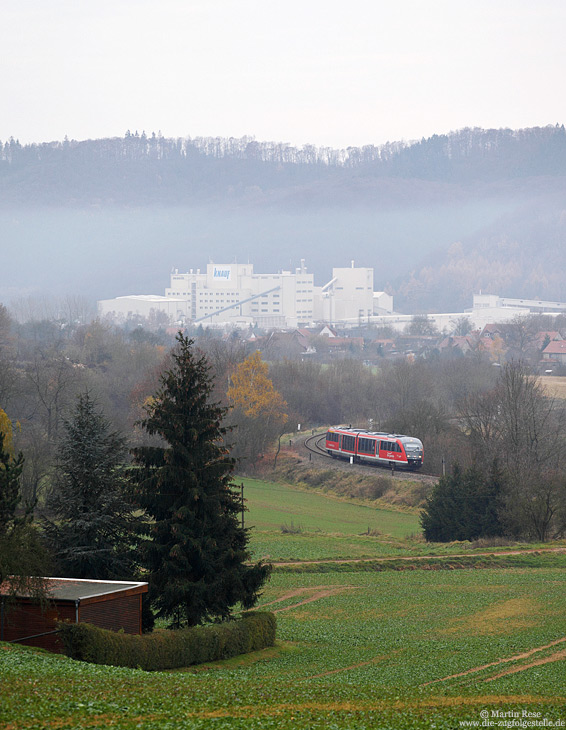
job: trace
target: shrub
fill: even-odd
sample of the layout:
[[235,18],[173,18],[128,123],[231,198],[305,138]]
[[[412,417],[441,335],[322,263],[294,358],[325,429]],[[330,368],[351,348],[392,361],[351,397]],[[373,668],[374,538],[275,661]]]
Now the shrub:
[[269,612],[251,612],[243,614],[241,619],[221,623],[178,630],[160,631],[140,636],[105,630],[86,623],[73,624],[60,622],[58,626],[66,654],[72,658],[93,663],[144,669],[148,671],[171,669],[222,659],[258,650],[274,644],[276,629],[275,616]]
[[302,534],[303,530],[302,526],[299,525],[295,526],[292,520],[290,526],[286,523],[282,524],[280,527],[282,534]]

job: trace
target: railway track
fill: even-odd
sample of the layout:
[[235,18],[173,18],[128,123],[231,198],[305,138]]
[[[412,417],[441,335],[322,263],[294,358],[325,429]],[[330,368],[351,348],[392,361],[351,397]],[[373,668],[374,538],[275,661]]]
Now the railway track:
[[316,462],[324,459],[328,462],[327,467],[345,471],[354,471],[367,474],[374,472],[378,472],[396,479],[429,482],[436,482],[438,477],[433,476],[413,471],[404,471],[399,469],[391,470],[390,468],[377,464],[361,463],[357,462],[352,464],[345,460],[338,458],[332,458],[320,444],[326,440],[326,433],[322,434],[316,434],[305,438],[302,444],[309,454],[309,459]]
[[324,456],[328,458],[332,458],[328,455],[327,451],[320,446],[320,442],[326,440],[326,434],[319,434],[307,438],[304,442],[304,446],[309,452]]

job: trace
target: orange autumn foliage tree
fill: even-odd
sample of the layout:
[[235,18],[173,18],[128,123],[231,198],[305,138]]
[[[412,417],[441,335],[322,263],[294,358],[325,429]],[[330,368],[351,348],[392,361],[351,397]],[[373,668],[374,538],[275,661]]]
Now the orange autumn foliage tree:
[[3,445],[4,449],[12,458],[14,457],[13,436],[13,430],[11,421],[4,410],[0,407],[0,433],[3,437]]
[[260,352],[256,352],[237,365],[230,379],[230,384],[227,394],[232,407],[230,417],[231,425],[235,427],[234,436],[233,455],[241,461],[247,460],[254,466],[260,455],[264,453],[281,432],[288,419],[286,411],[287,404],[281,395],[274,387],[268,375],[268,365],[262,360]]

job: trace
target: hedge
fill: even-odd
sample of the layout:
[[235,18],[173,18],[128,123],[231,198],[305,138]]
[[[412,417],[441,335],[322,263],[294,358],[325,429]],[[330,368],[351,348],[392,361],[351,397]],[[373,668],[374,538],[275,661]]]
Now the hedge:
[[66,654],[75,659],[93,663],[144,669],[148,671],[172,669],[231,657],[275,645],[276,618],[271,612],[251,612],[243,614],[241,618],[223,623],[176,630],[161,630],[148,634],[134,635],[102,629],[87,623],[57,623]]

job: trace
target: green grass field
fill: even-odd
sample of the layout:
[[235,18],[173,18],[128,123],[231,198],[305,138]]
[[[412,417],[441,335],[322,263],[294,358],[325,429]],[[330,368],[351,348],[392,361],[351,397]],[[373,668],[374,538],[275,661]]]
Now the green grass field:
[[[83,664],[35,650],[0,643],[0,727],[13,730],[21,728],[117,728],[121,729],[242,728],[404,729],[419,728],[456,729],[475,722],[477,727],[505,727],[493,724],[505,720],[538,722],[541,728],[566,719],[565,669],[566,653],[566,554],[522,555],[525,567],[487,569],[374,571],[357,564],[357,568],[343,572],[291,572],[275,569],[259,605],[277,613],[279,642],[275,648],[207,666],[163,674]],[[374,556],[401,555],[403,529],[412,530],[401,513],[376,514],[370,526],[389,525],[388,533],[399,537],[383,541],[358,534],[367,528],[367,509],[315,495],[319,501],[302,500],[308,496],[295,490],[277,491],[265,483],[248,481],[246,487],[254,549],[267,544],[283,554],[310,560],[335,552],[349,557],[375,543]],[[292,522],[310,528],[306,533],[282,535],[279,524]]]
[[279,531],[282,525],[294,525],[310,532],[321,532],[334,534],[357,535],[366,532],[368,528],[393,537],[401,538],[420,531],[418,515],[393,511],[379,510],[363,505],[350,503],[346,500],[331,497],[280,484],[251,479],[244,479],[245,495],[249,511],[246,516],[246,522],[258,530]]
[[[255,557],[268,557],[272,560],[301,560],[331,558],[357,558],[401,554],[408,548],[402,541],[406,536],[420,532],[418,516],[395,511],[377,510],[371,507],[277,483],[273,483],[252,479],[243,479],[248,510],[245,516],[245,525],[252,528],[251,547]],[[284,534],[282,527],[290,531]]]
[[430,546],[418,538],[420,528],[418,515],[399,511],[379,509],[340,498],[281,484],[243,478],[246,503],[245,524],[251,528],[250,548],[255,559],[266,558],[273,561],[376,558],[412,555],[462,553],[464,548],[460,543]]

